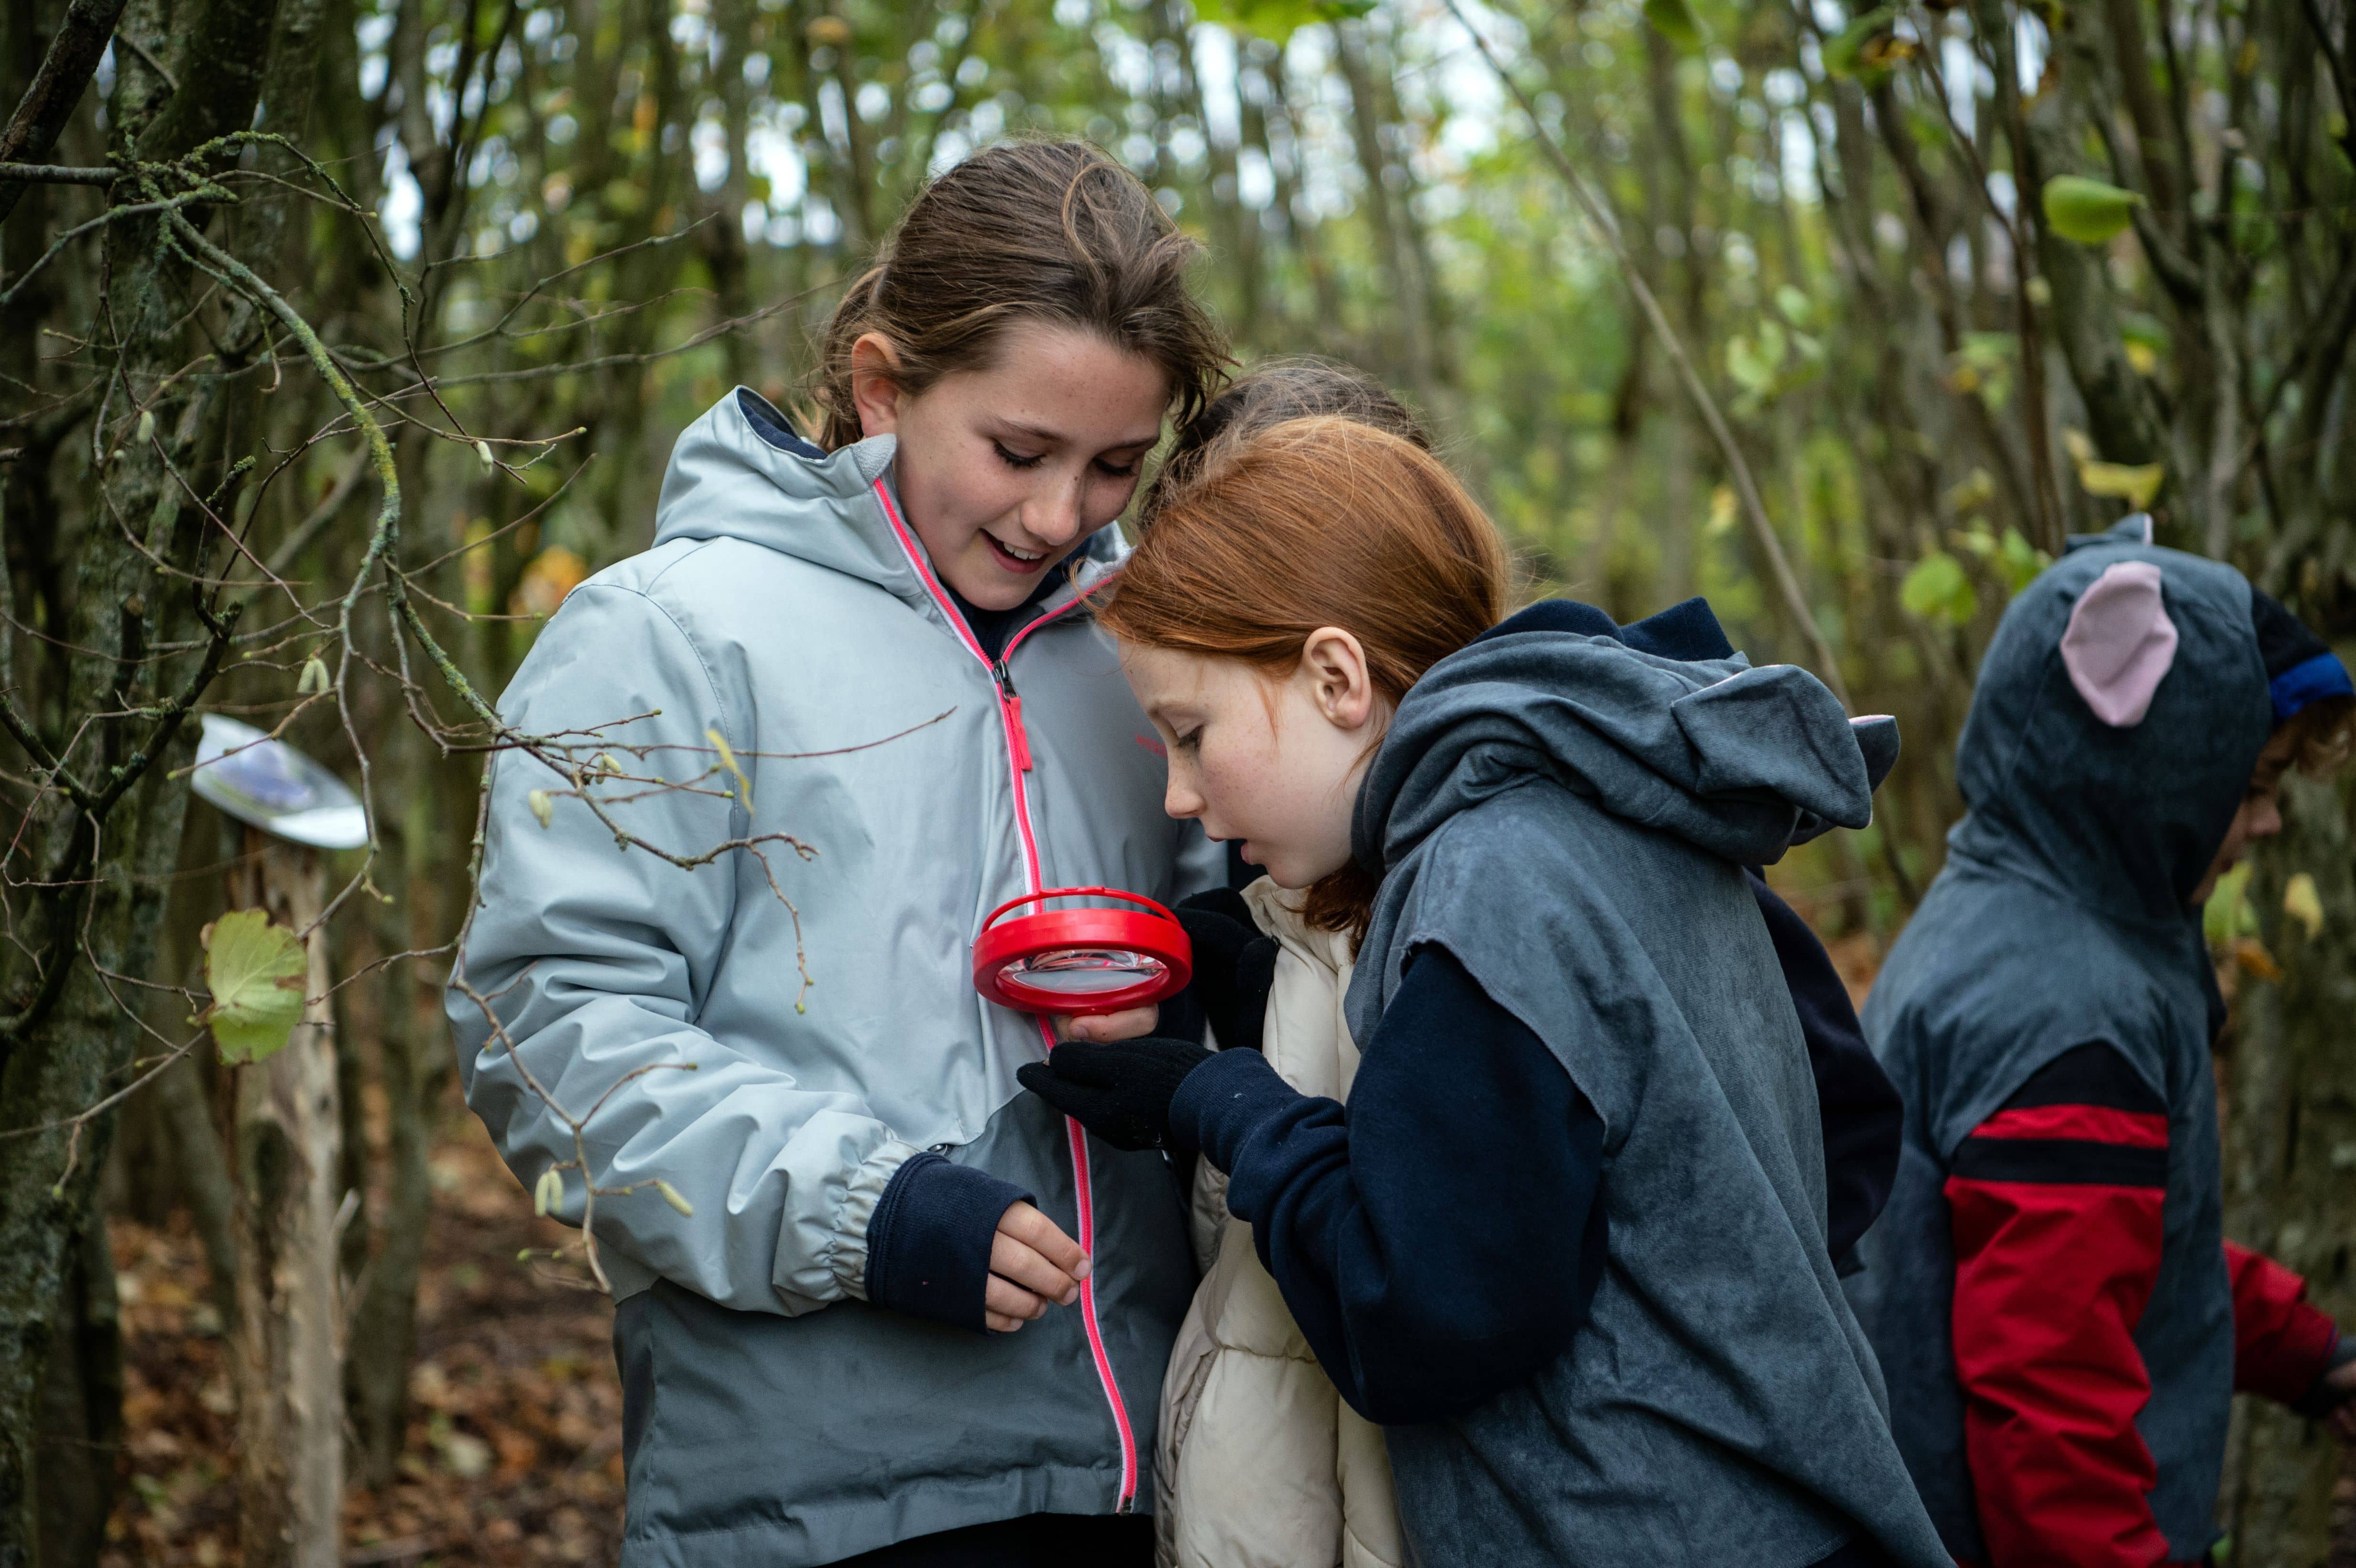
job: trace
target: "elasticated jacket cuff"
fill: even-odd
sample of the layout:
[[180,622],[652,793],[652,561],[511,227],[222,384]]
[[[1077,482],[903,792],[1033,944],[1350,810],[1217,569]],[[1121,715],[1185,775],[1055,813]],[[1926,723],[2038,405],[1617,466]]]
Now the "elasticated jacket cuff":
[[921,1153],[908,1159],[894,1175],[877,1205],[868,1230],[867,1296],[875,1304],[977,1332],[985,1330],[984,1303],[993,1239],[999,1220],[1013,1202],[1033,1200],[1024,1189],[977,1168],[957,1165],[937,1154]]
[[1231,1173],[1250,1134],[1263,1120],[1303,1098],[1280,1076],[1259,1051],[1248,1050],[1221,1051],[1186,1075],[1173,1099],[1169,1112],[1173,1145],[1197,1147],[1217,1168]]

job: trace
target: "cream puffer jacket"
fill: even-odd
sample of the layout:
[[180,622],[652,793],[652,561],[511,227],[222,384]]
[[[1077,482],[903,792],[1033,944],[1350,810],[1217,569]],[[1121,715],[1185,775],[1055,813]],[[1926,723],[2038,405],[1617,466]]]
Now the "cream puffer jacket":
[[[1345,1405],[1318,1363],[1255,1250],[1250,1226],[1226,1209],[1226,1177],[1203,1160],[1197,1166],[1192,1216],[1194,1242],[1205,1274],[1177,1337],[1163,1390],[1158,1443],[1156,1517],[1159,1568],[1400,1568],[1407,1562],[1382,1431]],[[1342,1008],[1353,965],[1347,935],[1309,928],[1289,896],[1264,877],[1242,892],[1259,927],[1280,944],[1264,1029],[1264,1055],[1282,1078],[1305,1093],[1345,1100],[1359,1061]]]

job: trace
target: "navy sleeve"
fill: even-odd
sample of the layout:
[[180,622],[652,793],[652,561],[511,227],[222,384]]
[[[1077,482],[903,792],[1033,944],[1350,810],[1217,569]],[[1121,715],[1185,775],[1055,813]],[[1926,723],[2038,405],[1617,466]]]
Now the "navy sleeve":
[[980,1332],[986,1328],[984,1300],[997,1222],[1014,1202],[1033,1200],[1030,1193],[981,1169],[957,1165],[929,1151],[912,1157],[895,1172],[876,1206],[868,1228],[867,1296],[871,1303]]
[[1811,928],[1754,870],[1745,872],[1763,916],[1803,1029],[1819,1102],[1827,1182],[1827,1244],[1836,1264],[1843,1261],[1882,1210],[1891,1191],[1899,1159],[1902,1115],[1901,1098],[1866,1043],[1851,1000],[1826,951]]
[[1348,1104],[1297,1093],[1254,1051],[1223,1051],[1188,1076],[1172,1105],[1172,1122],[1230,1175],[1229,1209],[1253,1224],[1256,1244],[1312,1350],[1351,1406],[1374,1422],[1397,1425],[1448,1418],[1525,1381],[1562,1351],[1584,1320],[1603,1269],[1602,1123],[1542,1040],[1488,996],[1444,947],[1421,948],[1363,1055]]

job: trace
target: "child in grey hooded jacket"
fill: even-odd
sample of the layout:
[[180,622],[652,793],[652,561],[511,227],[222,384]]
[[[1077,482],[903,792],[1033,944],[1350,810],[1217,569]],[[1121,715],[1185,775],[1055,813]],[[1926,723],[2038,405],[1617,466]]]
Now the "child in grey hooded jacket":
[[749,390],[727,396],[680,435],[662,487],[654,546],[579,586],[545,629],[501,703],[515,739],[492,763],[480,899],[447,999],[467,1097],[526,1186],[558,1169],[564,1218],[584,1217],[583,1177],[597,1184],[594,1236],[616,1295],[627,1488],[626,1568],[803,1568],[897,1546],[896,1563],[1150,1561],[1153,1407],[1193,1270],[1164,1160],[1108,1149],[1017,1090],[1014,1070],[1045,1047],[1039,1020],[982,1001],[971,985],[970,944],[985,911],[1041,887],[1106,884],[1171,901],[1218,877],[1200,835],[1160,815],[1154,742],[1087,609],[1124,551],[1114,526],[1170,406],[1197,402],[1222,349],[1183,283],[1189,247],[1135,179],[1084,144],[1029,143],[982,152],[920,197],[881,263],[850,290],[829,337],[826,444],[806,443]]
[[1794,667],[1656,658],[1607,636],[1500,627],[1505,571],[1494,531],[1440,465],[1403,440],[1340,420],[1302,420],[1253,436],[1207,459],[1205,477],[1155,520],[1101,618],[1120,641],[1124,672],[1171,747],[1167,809],[1233,839],[1280,885],[1306,889],[1310,920],[1363,933],[1347,1008],[1362,1059],[1348,1106],[1295,1092],[1251,1055],[1163,1039],[1065,1046],[1021,1076],[1042,1097],[1117,1142],[1197,1148],[1231,1176],[1227,1195],[1321,1363],[1355,1409],[1384,1425],[1408,1545],[1425,1563],[1944,1565],[1947,1561],[1891,1440],[1879,1371],[1840,1290],[1827,1248],[1824,1153],[1802,1031],[1744,869],[1829,827],[1867,823],[1872,779],[1896,741],[1888,720],[1850,723],[1824,686]]

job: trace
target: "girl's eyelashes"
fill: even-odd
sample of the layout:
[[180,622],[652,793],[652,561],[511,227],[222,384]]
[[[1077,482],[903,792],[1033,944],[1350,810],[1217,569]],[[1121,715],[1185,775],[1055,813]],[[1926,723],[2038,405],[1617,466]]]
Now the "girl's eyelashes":
[[[1043,462],[1046,454],[1043,452],[1027,455],[1019,454],[994,440],[991,444],[998,457],[1010,467],[1019,471],[1035,468]],[[1099,459],[1094,465],[1103,476],[1114,478],[1132,478],[1140,473],[1142,459],[1133,459],[1126,464],[1117,465]]]

